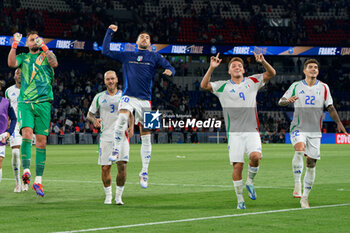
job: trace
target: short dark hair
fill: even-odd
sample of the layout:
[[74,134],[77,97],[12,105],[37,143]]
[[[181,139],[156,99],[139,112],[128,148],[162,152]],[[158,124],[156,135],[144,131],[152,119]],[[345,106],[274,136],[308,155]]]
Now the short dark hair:
[[304,71],[306,69],[308,64],[313,63],[317,64],[318,67],[320,67],[320,66],[319,62],[315,59],[307,59],[304,63]]
[[143,31],[139,33],[137,37],[137,38],[142,34],[148,34],[151,39],[151,34],[150,33],[146,31]]
[[31,30],[33,31],[30,31],[28,32],[26,37],[28,38],[29,36],[35,34],[39,35],[37,31]]
[[230,69],[231,63],[235,61],[236,61],[240,62],[244,67],[244,63],[243,59],[242,59],[239,57],[233,57],[230,61],[228,65],[228,69]]

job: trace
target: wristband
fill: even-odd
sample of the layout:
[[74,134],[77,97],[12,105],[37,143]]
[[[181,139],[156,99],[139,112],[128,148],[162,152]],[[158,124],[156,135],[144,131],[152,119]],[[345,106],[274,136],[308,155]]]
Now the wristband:
[[45,52],[49,49],[48,48],[44,43],[42,47],[41,47],[44,52]]
[[11,46],[13,49],[17,49],[18,43],[13,42]]

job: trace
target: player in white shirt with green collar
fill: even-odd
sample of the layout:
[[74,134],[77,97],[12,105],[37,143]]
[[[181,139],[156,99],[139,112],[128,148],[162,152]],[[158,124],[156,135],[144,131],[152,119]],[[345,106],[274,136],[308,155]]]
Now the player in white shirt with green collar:
[[[22,142],[22,137],[20,134],[19,125],[17,122],[15,129],[13,133],[10,137],[10,146],[12,150],[12,166],[14,173],[16,184],[14,191],[15,192],[28,191],[28,184],[23,184],[23,187],[22,184],[21,185],[22,181],[20,174],[20,167],[21,163],[20,156],[20,149]],[[17,68],[15,71],[14,80],[15,80],[15,84],[5,90],[5,98],[9,100],[15,112],[15,113],[17,117],[17,112],[18,98],[20,93],[21,81],[21,68]]]
[[228,65],[230,77],[230,79],[225,81],[209,82],[213,72],[220,64],[222,59],[219,59],[219,53],[216,57],[212,56],[210,66],[201,83],[201,87],[206,90],[210,91],[218,97],[222,107],[227,129],[228,145],[230,162],[233,166],[232,178],[237,198],[237,209],[246,209],[243,197],[243,187],[242,174],[244,162],[244,154],[248,154],[250,161],[248,168],[248,177],[246,183],[246,187],[252,200],[256,200],[257,197],[253,183],[253,180],[259,169],[260,160],[262,156],[260,135],[258,130],[259,124],[256,109],[256,95],[260,88],[264,86],[266,82],[275,76],[276,72],[272,66],[265,60],[262,54],[258,55],[254,53],[256,61],[262,64],[266,71],[262,74],[258,74],[247,77],[243,76],[245,72],[244,67],[244,63],[242,59],[238,57],[232,58]]
[[[112,152],[113,148],[114,132],[115,123],[118,118],[118,105],[122,95],[121,91],[117,89],[118,78],[114,71],[107,71],[104,75],[104,80],[107,90],[96,95],[89,109],[87,120],[93,123],[95,128],[100,128],[101,130],[99,148],[99,155],[98,164],[102,166],[102,179],[106,196],[104,204],[112,204],[111,169],[112,163],[109,159],[109,156]],[[117,164],[118,172],[116,180],[117,183],[115,200],[117,205],[123,205],[122,196],[126,179],[126,165],[129,160],[129,139],[133,134],[133,117],[131,117],[129,121],[129,129],[125,132],[126,138],[121,144],[121,152],[117,160]],[[96,114],[99,110],[100,118],[96,118]]]
[[[317,77],[319,73],[319,64],[317,60],[313,59],[305,60],[304,67],[305,80],[294,82],[279,101],[279,106],[285,106],[290,103],[294,103],[294,113],[290,128],[291,141],[295,150],[294,156],[292,161],[292,165],[295,182],[293,194],[294,198],[301,198],[300,203],[302,208],[309,208],[308,197],[315,179],[315,175],[316,161],[320,159],[321,130],[323,115],[323,109],[326,108],[332,118],[337,124],[338,130],[346,134],[346,130],[340,120],[336,110],[333,105],[333,100],[328,85],[318,80]],[[306,157],[306,172],[304,178],[304,189],[302,194],[301,177],[304,165],[303,160],[304,154]]]

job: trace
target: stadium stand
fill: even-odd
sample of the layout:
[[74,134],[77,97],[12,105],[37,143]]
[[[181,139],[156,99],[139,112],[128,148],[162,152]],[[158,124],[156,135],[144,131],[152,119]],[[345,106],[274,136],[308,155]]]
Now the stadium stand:
[[102,41],[105,29],[111,22],[118,22],[120,27],[118,41],[134,41],[137,31],[147,30],[151,33],[154,42],[169,43],[177,42],[184,43],[223,43],[308,45],[313,44],[321,45],[345,43],[349,44],[350,33],[349,8],[344,1],[338,0],[330,2],[326,0],[320,1],[308,1],[304,5],[294,0],[277,4],[273,1],[267,1],[262,5],[257,1],[231,1],[170,0],[144,1],[101,1],[81,0],[77,1],[59,0],[48,1],[40,0],[5,0],[1,9],[1,17],[3,26],[0,30],[1,34],[11,34],[17,30],[27,31],[34,28],[47,37],[59,37]]

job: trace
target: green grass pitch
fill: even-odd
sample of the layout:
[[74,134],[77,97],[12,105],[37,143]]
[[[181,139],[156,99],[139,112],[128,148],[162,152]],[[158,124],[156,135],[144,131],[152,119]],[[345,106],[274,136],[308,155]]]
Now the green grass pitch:
[[[3,179],[0,185],[0,232],[53,232],[100,228],[149,223],[158,224],[103,230],[98,232],[350,232],[350,205],[292,210],[300,207],[299,200],[292,197],[293,179],[291,168],[291,161],[294,153],[291,145],[277,144],[263,145],[263,158],[255,182],[258,197],[256,201],[249,200],[246,188],[244,194],[247,210],[237,210],[231,175],[233,167],[229,164],[227,144],[163,144],[153,146],[152,157],[149,172],[149,188],[143,190],[138,183],[138,174],[141,168],[140,155],[140,145],[131,145],[130,160],[127,170],[128,175],[123,197],[124,206],[104,205],[104,193],[100,175],[100,168],[97,164],[97,145],[49,145],[47,151],[47,160],[43,180],[45,198],[39,198],[31,188],[28,192],[13,193],[15,183],[11,166],[11,149],[7,147],[3,168]],[[315,184],[309,198],[311,207],[350,203],[350,180],[349,176],[350,152],[350,145],[321,145],[321,159],[317,164]],[[194,218],[218,216],[237,215],[229,217],[198,220]],[[113,196],[115,191],[116,166],[113,166],[112,176],[113,180]],[[156,223],[181,219],[195,219],[189,222]],[[32,158],[31,170],[33,178],[35,174],[34,159]],[[246,163],[243,174],[245,179],[248,172]],[[259,214],[242,215],[241,214],[263,212]],[[281,213],[276,210],[287,210]]]

